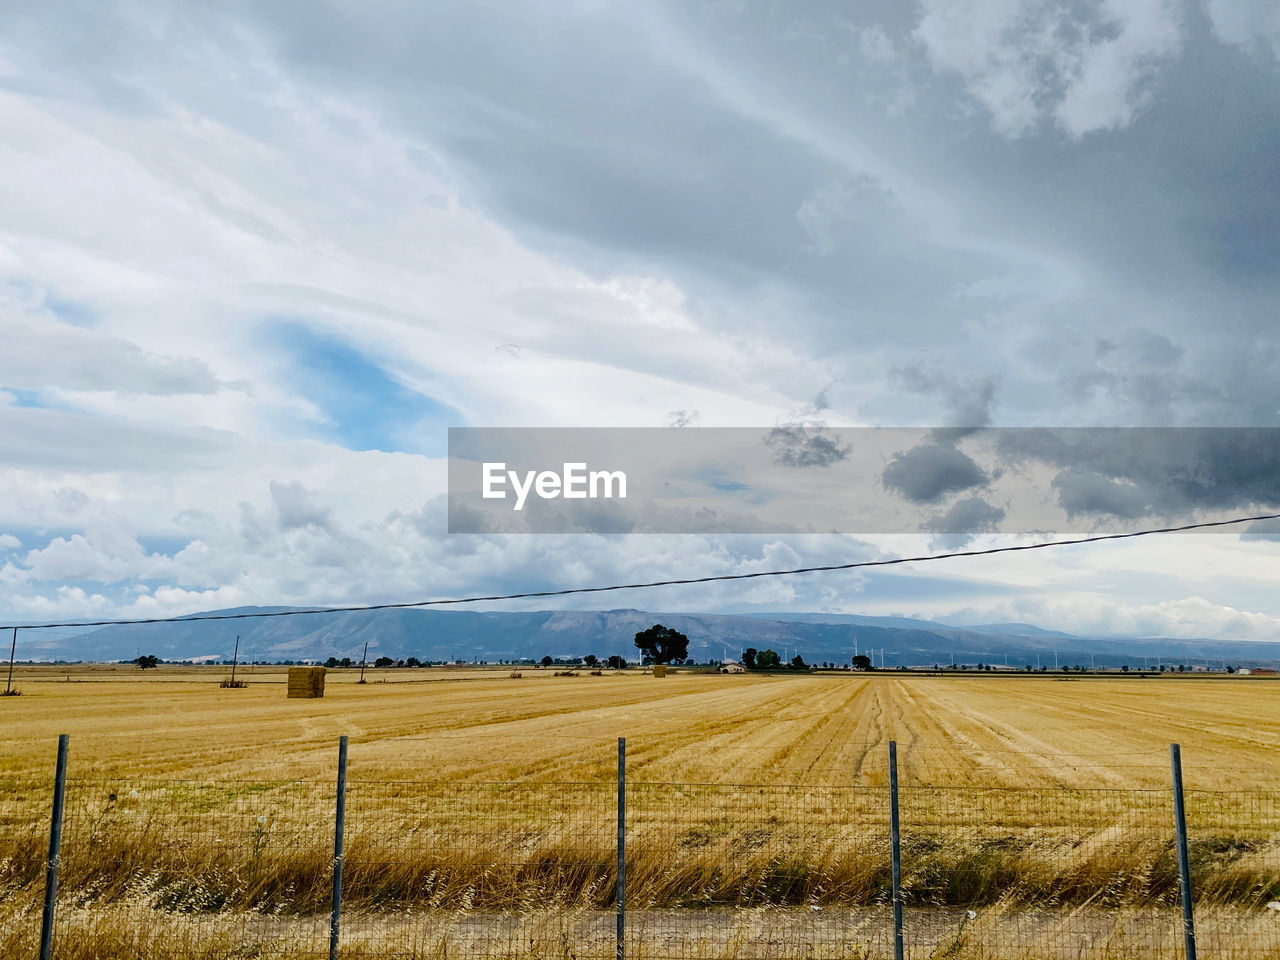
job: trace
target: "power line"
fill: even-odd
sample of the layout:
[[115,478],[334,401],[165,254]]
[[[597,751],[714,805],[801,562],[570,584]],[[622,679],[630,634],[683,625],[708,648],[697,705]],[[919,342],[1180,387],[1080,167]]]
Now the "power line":
[[0,625],[0,630],[23,629],[40,629],[249,619],[401,609],[599,593],[625,590],[743,580],[896,565],[1042,549],[1197,530],[1280,518],[1279,513],[1194,523],[1185,525],[1038,543],[879,560],[862,561],[779,570],[675,579],[505,594],[338,607],[318,607],[309,609],[196,615],[152,618],[47,623],[23,625]]

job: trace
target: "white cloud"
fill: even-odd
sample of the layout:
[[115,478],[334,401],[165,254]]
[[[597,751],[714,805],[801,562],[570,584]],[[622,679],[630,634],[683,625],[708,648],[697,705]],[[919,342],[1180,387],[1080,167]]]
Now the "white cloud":
[[[900,422],[910,399],[884,374],[928,346],[947,370],[975,368],[940,393],[981,397],[987,372],[1027,373],[1016,347],[1030,328],[1045,330],[1044,370],[1095,365],[1093,331],[1117,338],[1118,314],[1093,309],[1118,297],[1086,269],[1107,248],[1091,225],[1036,206],[1037,173],[1001,153],[966,158],[931,89],[901,12],[880,26],[808,31],[790,46],[809,62],[778,60],[772,20],[757,51],[708,17],[703,43],[668,11],[638,6],[551,35],[580,38],[599,59],[596,90],[574,73],[568,98],[529,61],[447,77],[361,62],[359,55],[423,25],[386,7],[333,23],[319,7],[306,36],[221,9],[157,30],[147,8],[120,8],[90,56],[73,55],[56,14],[29,16],[0,54],[0,209],[0,530],[0,549],[27,550],[0,567],[0,607],[38,615],[181,612],[244,603],[356,602],[709,572],[746,572],[875,553],[849,538],[444,538],[442,463],[435,456],[353,451],[306,431],[333,420],[261,334],[263,324],[285,317],[352,344],[398,382],[453,408],[471,425],[663,425],[675,411],[696,411],[698,426],[769,424],[831,383],[835,421],[877,396],[889,402],[881,422]],[[1000,132],[1014,137],[1051,122],[1072,137],[1131,124],[1182,43],[1181,8],[1170,0],[1090,0],[1075,6],[1038,0],[925,0],[915,35],[935,70],[959,75]],[[635,594],[646,605],[701,609],[740,604],[867,610],[860,579],[844,575]],[[630,218],[604,239],[512,213],[504,187],[554,207],[623,166],[653,192],[608,213]],[[1123,619],[1107,560],[997,563],[956,573],[957,592],[984,590],[983,576],[1031,593],[1051,581]],[[1135,552],[1130,567],[1171,570],[1168,584],[1144,583],[1142,601],[1157,607],[1193,593],[1216,600],[1223,581],[1197,582],[1194,549]],[[1231,43],[1276,34],[1271,4],[1208,2],[1216,31]],[[999,328],[983,301],[1052,303],[1083,319],[1073,348],[1057,313],[1016,316],[1017,336]],[[639,107],[602,166],[581,159],[603,140],[594,127],[622,93]],[[732,207],[756,238],[788,237],[782,269],[713,218]],[[464,125],[467,143],[499,141],[497,172],[464,148],[451,156],[441,130]],[[1050,375],[1034,368],[1015,401],[1059,413]],[[716,161],[704,169],[676,137],[671,105],[700,102],[682,121]],[[517,22],[486,16],[473,22],[430,21],[434,36],[474,35]],[[892,122],[879,127],[851,104],[904,91]],[[542,148],[583,175],[558,195],[537,160]],[[1225,622],[1252,603],[1230,598],[1220,613],[1182,612],[1193,622]],[[599,97],[607,111],[574,115],[571,104]],[[931,301],[915,294],[931,287],[970,294]],[[645,231],[662,221],[691,248]],[[1094,419],[1128,415],[1107,396]],[[1247,562],[1230,566],[1235,584],[1252,583]],[[721,180],[743,163],[758,179]],[[1131,303],[1150,308],[1152,290],[1136,289]],[[988,160],[1002,182],[981,183]],[[61,579],[105,584],[88,592]],[[1006,193],[1006,177],[1033,185]],[[1095,296],[1067,299],[1083,283]]]
[[1272,0],[1207,0],[1206,6],[1214,31],[1223,41],[1244,46],[1259,44],[1270,44],[1272,56],[1280,56],[1280,6]]
[[320,529],[329,530],[332,522],[329,509],[317,503],[311,493],[300,483],[295,481],[284,483],[272,481],[270,485],[271,495],[276,511],[281,529],[289,530],[313,526]]
[[[100,316],[92,331],[66,327],[43,316],[1,316],[23,347],[0,362],[0,385],[57,388],[56,399],[76,409],[184,426],[212,426],[262,436],[269,421],[287,414],[319,416],[280,376],[279,361],[256,338],[263,318],[298,317],[357,344],[407,382],[421,384],[477,423],[660,424],[672,405],[697,407],[707,422],[766,422],[793,402],[786,385],[797,365],[822,378],[822,362],[796,356],[780,338],[727,336],[690,320],[681,289],[669,278],[641,272],[589,275],[565,261],[529,248],[464,202],[423,143],[406,140],[356,103],[302,90],[268,74],[263,83],[278,83],[271,141],[188,111],[176,100],[161,114],[118,119],[75,102],[57,104],[0,92],[0,116],[26,147],[0,152],[0,195],[13,235],[0,237],[0,274],[21,279],[10,309],[38,313],[51,297],[93,303]],[[263,109],[259,99],[238,104],[250,129]],[[494,354],[501,343],[519,347],[520,359]],[[151,90],[162,101],[180,91]],[[194,394],[163,400],[148,394]]]
[[9,597],[9,607],[21,616],[35,620],[51,621],[67,618],[82,618],[99,615],[105,616],[117,608],[113,602],[100,593],[90,593],[82,588],[63,585],[56,588],[52,595],[24,593]]
[[0,302],[0,339],[6,346],[0,354],[0,382],[11,388],[40,391],[52,387],[91,391],[109,390],[128,398],[139,394],[168,395],[187,393],[210,394],[217,391],[220,385],[204,363],[192,357],[160,357],[146,354],[131,342],[60,323],[43,310],[25,316],[17,315],[14,305]]
[[147,553],[124,525],[98,522],[89,526],[84,534],[73,534],[68,538],[56,537],[43,548],[29,551],[24,563],[32,580],[53,582],[82,581],[114,583],[129,579],[146,579],[169,574],[171,567],[169,558]]
[[1098,0],[1072,5],[1045,0],[999,0],[978,4],[954,0],[923,0],[921,17],[914,32],[935,70],[960,75],[970,94],[989,111],[994,130],[1011,138],[1029,133],[1047,119],[1072,137],[1127,126],[1150,96],[1147,86],[1163,61],[1179,52],[1184,37],[1180,0]]
[[1054,597],[1042,602],[1021,603],[1005,606],[1002,612],[1010,621],[1033,619],[1038,623],[1052,624],[1055,629],[1087,635],[1107,635],[1131,637],[1165,637],[1185,639],[1203,639],[1269,641],[1280,641],[1280,617],[1242,610],[1197,596],[1143,603],[1124,603],[1103,595],[1082,594],[1074,597]]

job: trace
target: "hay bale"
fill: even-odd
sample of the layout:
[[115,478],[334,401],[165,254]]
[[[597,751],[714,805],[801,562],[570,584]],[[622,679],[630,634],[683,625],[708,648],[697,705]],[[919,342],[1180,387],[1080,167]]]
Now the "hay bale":
[[653,677],[665,677],[667,674],[667,666],[664,664],[655,664],[652,669],[653,669]]
[[325,667],[290,667],[288,671],[287,698],[320,698],[324,697]]

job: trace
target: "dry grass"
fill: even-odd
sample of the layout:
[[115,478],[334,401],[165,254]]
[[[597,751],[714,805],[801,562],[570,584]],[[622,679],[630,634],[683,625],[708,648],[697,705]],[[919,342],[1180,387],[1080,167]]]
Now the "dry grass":
[[[1100,910],[1092,907],[1027,911],[999,903],[969,918],[965,910],[909,909],[905,917],[907,956],[924,960],[1128,960],[1182,956],[1179,915],[1175,908]],[[107,906],[62,903],[54,951],[59,960],[220,960],[231,957],[297,960],[326,956],[327,916],[287,917],[231,912],[196,917],[159,912],[144,896]],[[807,908],[763,907],[729,911],[633,911],[628,925],[627,956],[632,960],[683,957],[713,960],[888,960],[893,956],[890,914],[882,907],[813,912]],[[395,959],[499,958],[562,960],[614,957],[613,912],[539,905],[515,914],[468,909],[392,914],[351,911],[344,918],[341,957]],[[1228,908],[1209,908],[1198,913],[1199,954],[1227,960],[1263,960],[1280,956],[1280,924],[1272,914],[1244,913]],[[0,902],[0,956],[36,956],[40,905],[33,899]]]
[[1271,798],[1280,770],[1258,760],[1280,743],[1280,686],[1266,681],[851,677],[735,677],[678,672],[659,682],[640,673],[562,676],[539,670],[408,670],[330,673],[323,700],[285,700],[284,671],[257,668],[242,691],[219,690],[223,670],[107,668],[23,669],[24,697],[7,703],[0,777],[0,899],[0,956],[29,952],[29,909],[42,875],[49,778],[56,732],[73,735],[63,879],[65,956],[286,956],[315,927],[329,896],[333,765],[339,733],[352,737],[345,898],[355,916],[347,956],[373,955],[395,938],[404,955],[582,956],[611,954],[605,912],[614,898],[614,736],[629,737],[628,901],[650,919],[655,952],[707,957],[880,956],[888,885],[885,743],[896,738],[903,768],[904,885],[932,957],[1077,956],[1050,949],[1056,936],[1097,945],[1096,956],[1147,955],[1134,944],[1160,941],[1176,894],[1167,791],[1167,742],[1182,741],[1189,788],[1188,806],[1199,897],[1206,910],[1262,937],[1280,928],[1280,916],[1259,908],[1280,893],[1280,803]]

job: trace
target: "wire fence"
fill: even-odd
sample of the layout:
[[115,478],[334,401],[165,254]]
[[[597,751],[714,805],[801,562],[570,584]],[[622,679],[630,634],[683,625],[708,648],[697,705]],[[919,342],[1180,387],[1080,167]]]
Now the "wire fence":
[[[1280,852],[1280,795],[1257,792],[1185,791],[1186,871],[1180,870],[1174,784],[1164,790],[896,786],[898,844],[893,843],[895,787],[626,782],[620,752],[618,778],[595,782],[461,782],[305,781],[66,779],[57,851],[50,811],[59,785],[48,779],[0,779],[0,956],[99,958],[553,958],[798,960],[812,958],[922,958],[1146,958],[1200,955],[1231,958],[1280,956]],[[1193,942],[1184,924],[1183,879],[1189,882]],[[54,913],[44,907],[55,875]]]

